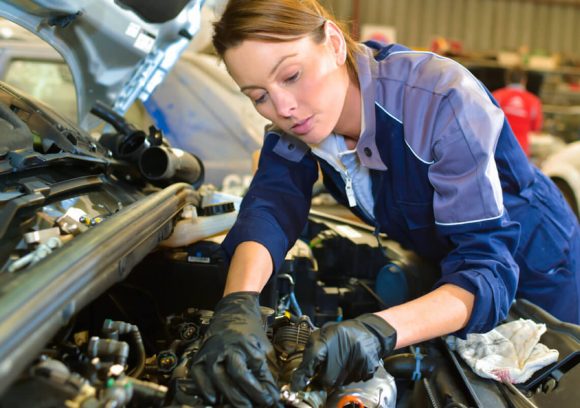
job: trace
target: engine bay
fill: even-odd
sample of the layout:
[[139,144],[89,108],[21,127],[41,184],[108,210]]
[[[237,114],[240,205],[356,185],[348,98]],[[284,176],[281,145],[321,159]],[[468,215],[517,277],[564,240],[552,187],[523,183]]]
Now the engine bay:
[[[0,88],[0,130],[7,141],[0,153],[0,234],[2,241],[0,254],[0,407],[207,407],[188,374],[190,362],[197,352],[225,284],[229,260],[220,245],[235,215],[239,199],[202,184],[203,163],[192,155],[181,161],[182,154],[166,144],[157,129],[139,130],[102,108],[97,113],[116,129],[98,142],[56,114],[7,88]],[[579,391],[580,327],[559,322],[534,304],[518,300],[511,309],[509,319],[528,318],[548,326],[543,342],[561,353],[559,361],[537,372],[529,381],[512,388],[476,376],[442,338],[398,350],[387,358],[372,380],[327,390],[313,382],[305,392],[293,393],[288,389],[291,373],[298,366],[310,334],[327,322],[344,320],[395,305],[426,293],[437,278],[437,269],[361,223],[312,209],[306,226],[278,273],[271,278],[260,297],[263,313],[263,324],[276,353],[270,368],[279,381],[281,403],[293,407],[454,407],[575,406]],[[183,226],[195,235],[177,239],[175,234]],[[143,163],[144,152],[160,155]]]
[[[219,244],[223,234],[181,248],[161,248],[149,253],[126,278],[111,287],[73,316],[41,350],[0,399],[0,406],[21,407],[51,406],[90,407],[128,406],[133,407],[208,407],[188,375],[189,365],[200,345],[213,313],[211,308],[220,299],[227,272],[227,260]],[[270,281],[261,296],[264,327],[277,355],[270,367],[278,380],[282,404],[291,407],[368,407],[423,406],[427,407],[510,406],[515,398],[501,392],[502,384],[476,377],[441,338],[398,351],[384,360],[384,364],[372,380],[328,390],[313,384],[304,392],[293,393],[288,390],[291,373],[300,363],[304,347],[311,333],[326,322],[349,318],[385,306],[390,301],[387,295],[380,296],[375,289],[376,281],[388,279],[399,284],[396,293],[407,291],[410,297],[418,288],[416,281],[419,265],[412,255],[388,241],[382,242],[382,252],[376,237],[359,226],[331,217],[313,214],[305,232],[308,242],[300,240],[289,254],[280,273]],[[547,343],[558,348],[567,358],[540,377],[534,376],[535,386],[523,391],[535,401],[567,401],[578,378],[578,344],[571,331],[531,304],[519,302],[512,310],[513,318],[524,316],[544,317],[550,326]]]

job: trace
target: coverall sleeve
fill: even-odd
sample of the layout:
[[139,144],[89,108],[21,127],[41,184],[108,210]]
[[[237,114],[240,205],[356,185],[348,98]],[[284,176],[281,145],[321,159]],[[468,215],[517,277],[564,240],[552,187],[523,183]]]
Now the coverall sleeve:
[[433,155],[434,161],[429,170],[429,178],[434,188],[434,213],[437,230],[451,242],[453,248],[441,262],[442,276],[437,285],[454,284],[467,290],[475,295],[475,303],[471,317],[466,327],[456,334],[463,338],[468,332],[486,332],[492,329],[505,318],[516,293],[519,270],[514,258],[518,243],[520,231],[519,223],[511,221],[503,205],[502,190],[494,154],[505,121],[500,109],[493,104],[487,92],[471,74],[456,66],[459,86],[450,88],[441,100],[434,122]]
[[311,202],[312,188],[318,174],[316,161],[310,152],[306,153],[299,160],[293,161],[282,157],[273,150],[281,137],[275,133],[267,133],[261,152],[257,171],[247,192],[242,201],[236,222],[227,235],[222,245],[230,259],[239,243],[250,241],[257,242],[265,246],[271,255],[275,272],[279,269],[283,262],[287,252],[295,242],[299,236],[306,223]]

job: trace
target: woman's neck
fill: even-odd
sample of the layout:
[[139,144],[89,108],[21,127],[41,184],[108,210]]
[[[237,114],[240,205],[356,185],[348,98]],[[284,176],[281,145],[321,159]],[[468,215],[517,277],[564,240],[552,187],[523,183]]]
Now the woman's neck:
[[348,86],[342,111],[334,130],[335,132],[344,136],[348,147],[350,148],[354,148],[360,136],[361,128],[362,107],[361,102],[361,93],[357,83],[351,79]]

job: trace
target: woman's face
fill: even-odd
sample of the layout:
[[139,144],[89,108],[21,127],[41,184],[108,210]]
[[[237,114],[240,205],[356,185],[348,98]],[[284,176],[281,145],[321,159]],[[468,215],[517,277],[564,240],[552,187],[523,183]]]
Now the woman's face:
[[253,102],[258,112],[283,130],[298,137],[308,144],[318,144],[333,131],[342,113],[349,81],[349,77],[345,62],[346,58],[344,40],[335,27],[327,24],[326,29],[327,33],[326,40],[319,45],[309,37],[281,42],[271,42],[247,40],[236,47],[227,50],[224,59],[229,72],[241,89]]

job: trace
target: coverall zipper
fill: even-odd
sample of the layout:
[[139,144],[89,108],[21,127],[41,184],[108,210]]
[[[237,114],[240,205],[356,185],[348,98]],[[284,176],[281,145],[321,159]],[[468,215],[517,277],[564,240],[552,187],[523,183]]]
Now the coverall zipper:
[[[357,203],[354,191],[352,184],[352,180],[349,175],[347,171],[345,171],[345,189],[349,205],[349,207],[353,207],[357,206]],[[362,207],[359,208],[362,209]]]
[[367,218],[375,228],[377,230],[379,228],[374,216],[367,211],[363,206],[359,205],[357,201],[356,194],[352,181],[352,179],[348,172],[348,171],[342,162],[339,162],[342,166],[339,166],[339,163],[325,157],[318,156],[333,168],[340,176],[340,180],[344,182],[345,186],[345,191],[349,207],[356,207],[361,212],[363,216]]

